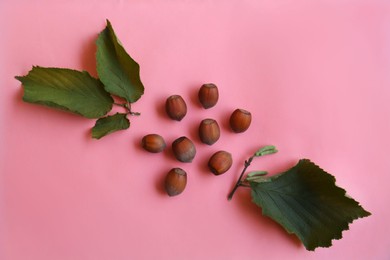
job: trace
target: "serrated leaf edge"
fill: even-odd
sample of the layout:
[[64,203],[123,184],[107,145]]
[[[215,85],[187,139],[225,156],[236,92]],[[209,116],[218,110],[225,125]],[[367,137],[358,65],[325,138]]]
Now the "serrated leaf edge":
[[[134,62],[137,70],[138,76],[139,78],[140,76],[140,66],[138,62],[137,62],[130,56],[117,36],[112,26],[110,21],[106,18],[106,27],[100,32],[96,41],[96,45],[99,46],[99,44],[98,44],[101,40],[101,36],[106,33],[108,33],[109,37],[109,38],[113,38],[118,44],[118,45],[123,51],[128,58]],[[143,86],[142,91],[142,93],[136,98],[132,100],[128,99],[129,98],[125,96],[118,93],[114,93],[110,91],[112,90],[107,89],[106,85],[102,82],[106,91],[112,94],[122,98],[126,100],[127,102],[132,103],[136,102],[137,101],[141,98],[144,93],[144,87],[142,82],[140,79],[140,84]],[[98,72],[104,65],[100,63],[98,58],[97,58],[101,52],[101,51],[98,46],[95,54],[96,58],[96,67]],[[131,96],[126,88],[122,86],[119,86],[122,90],[127,96]],[[114,43],[115,52],[117,52],[117,47]]]
[[[130,124],[130,120],[127,118],[127,114],[125,114],[117,112],[113,115],[108,115],[104,117],[102,117],[96,120],[94,127],[92,127],[91,132],[92,139],[93,138],[98,140],[110,134],[114,133],[118,131],[125,130],[129,128],[131,123]],[[112,117],[119,114],[120,115],[126,115],[125,118],[127,120],[126,122],[128,123],[125,128],[119,129],[114,129],[108,132],[101,136],[95,136],[94,134],[94,130],[96,126],[96,124],[100,121],[98,120],[104,119],[110,117]]]
[[[291,168],[298,167],[299,163],[304,162],[302,161],[307,161],[311,163],[332,177],[333,184],[343,191],[345,196],[355,202],[362,210],[362,214],[356,216],[352,216],[350,219],[346,220],[346,226],[339,230],[332,239],[328,243],[324,245],[314,246],[308,246],[304,245],[308,251],[314,251],[317,247],[327,248],[333,245],[332,242],[334,240],[338,240],[342,238],[342,232],[348,230],[349,230],[349,224],[358,219],[370,216],[372,214],[364,209],[360,204],[360,203],[351,197],[346,193],[346,190],[336,185],[336,178],[331,174],[330,174],[318,165],[313,162],[309,159],[304,158],[299,160],[298,164],[297,164]],[[257,204],[252,195],[252,202],[260,208],[262,209],[262,215],[267,217],[271,219],[277,223],[285,229],[287,233],[296,235],[302,242],[304,238],[302,238],[292,231],[288,229],[283,225],[276,220]],[[262,177],[265,179],[261,182],[268,182],[264,180],[267,178],[271,181],[277,178],[283,174],[288,171],[288,170],[278,174],[268,177]],[[250,183],[257,183],[259,182],[253,181],[247,181]],[[251,188],[252,193],[257,191],[251,187]]]
[[[29,73],[35,69],[48,69],[65,70],[73,72],[80,73],[84,74],[94,80],[95,80],[101,84],[102,90],[104,90],[108,95],[111,101],[111,106],[107,108],[101,116],[105,116],[108,112],[112,110],[113,105],[114,101],[111,95],[105,90],[104,85],[99,79],[92,76],[88,71],[84,70],[79,70],[67,68],[57,67],[46,67],[35,65],[33,65],[32,68],[26,75],[22,76],[15,76],[14,78],[21,82],[21,83],[24,89],[24,79],[28,78]],[[24,91],[22,98],[23,101],[29,103],[42,105],[50,108],[59,110],[79,115],[89,119],[96,119],[96,117],[88,117],[84,115],[76,109],[75,110],[71,110],[66,107],[50,101],[43,101],[41,100],[33,101],[27,98],[26,97],[25,93]],[[47,105],[50,104],[52,105]]]

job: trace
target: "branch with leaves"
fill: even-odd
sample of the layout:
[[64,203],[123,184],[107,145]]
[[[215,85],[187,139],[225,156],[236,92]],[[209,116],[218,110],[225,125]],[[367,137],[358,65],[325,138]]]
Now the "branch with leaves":
[[254,153],[249,159],[244,162],[244,167],[238,180],[230,194],[228,196],[228,200],[231,200],[238,187],[243,186],[248,187],[248,182],[249,180],[253,180],[257,178],[267,174],[267,172],[265,171],[256,171],[248,173],[247,176],[244,181],[242,179],[244,174],[254,158],[262,156],[269,154],[272,154],[277,152],[275,146],[265,146]]
[[[141,115],[131,110],[131,104],[137,101],[144,94],[144,87],[141,81],[139,73],[139,64],[131,58],[119,41],[109,21],[107,19],[107,27],[100,33],[96,42],[97,46],[96,58],[97,68],[99,79],[92,77],[88,72],[62,68],[48,68],[36,66],[25,76],[15,76],[21,82],[24,89],[23,101],[38,104],[54,108],[72,112],[88,118],[94,118],[98,119],[95,125],[92,129],[92,137],[97,139],[119,130],[123,130],[130,127],[130,122],[127,115]],[[113,115],[107,115],[111,110],[114,104],[125,108],[126,113],[117,113]],[[114,103],[113,95],[123,100],[123,103]]]
[[330,247],[333,239],[338,239],[342,238],[342,231],[349,229],[349,223],[351,223],[356,219],[366,217],[372,214],[362,208],[357,201],[346,195],[346,191],[335,184],[335,177],[325,171],[308,159],[302,159],[292,168],[282,173],[268,177],[266,177],[267,171],[254,171],[243,176],[254,158],[278,152],[274,146],[265,146],[252,155],[249,159],[245,161],[243,170],[236,184],[228,197],[230,201],[238,187],[249,187],[251,190],[252,201],[261,208],[264,215],[269,217],[284,227],[287,232],[291,234],[295,234],[302,242],[307,250],[313,250],[318,247]]

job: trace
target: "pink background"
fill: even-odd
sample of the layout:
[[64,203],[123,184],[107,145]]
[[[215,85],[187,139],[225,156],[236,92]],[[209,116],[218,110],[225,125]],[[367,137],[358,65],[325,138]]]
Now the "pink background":
[[[29,259],[92,259],[389,259],[390,255],[390,187],[390,5],[389,1],[369,0],[335,0],[313,1],[306,0],[186,1],[96,1],[42,1],[1,0],[0,5],[0,89],[0,259],[10,260]],[[251,170],[268,170],[272,173],[280,172],[295,164],[299,158],[309,158],[337,177],[338,184],[374,215],[356,221],[331,248],[308,252],[294,236],[287,235],[281,227],[261,215],[261,210],[251,203],[249,190],[240,189],[232,201],[228,203],[226,196],[236,180],[245,160],[259,147],[266,144],[274,144],[280,149],[278,154],[254,161]],[[14,75],[24,75],[35,65],[87,70],[96,75],[94,55],[96,35],[104,28],[106,17],[110,20],[125,48],[140,65],[146,94],[132,107],[143,115],[131,118],[131,128],[96,141],[90,138],[90,129],[95,122],[75,115],[21,102],[22,90]],[[141,137],[150,133],[160,133],[169,143],[183,134],[194,140],[198,153],[192,164],[176,162],[168,148],[163,154],[150,154],[140,148]],[[165,174],[171,167],[181,167],[188,172],[188,186],[181,196],[170,198],[163,191],[162,184]],[[216,118],[222,127],[222,138],[211,147],[199,143],[196,126],[206,117]],[[229,173],[216,177],[209,173],[206,166],[209,156],[220,148],[233,153],[234,163]],[[170,94],[180,94],[188,102],[189,114],[179,123],[168,119],[163,110],[164,101]],[[229,131],[227,121],[230,114],[237,106],[253,112],[253,124],[245,134],[234,134]],[[203,110],[197,102],[196,94],[200,85],[207,82],[215,82],[220,88],[220,103],[210,110]]]

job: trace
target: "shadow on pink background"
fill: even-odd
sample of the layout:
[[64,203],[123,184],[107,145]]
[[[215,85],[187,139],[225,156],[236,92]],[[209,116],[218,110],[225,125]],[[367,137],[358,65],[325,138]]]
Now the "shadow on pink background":
[[[390,259],[389,169],[390,125],[390,4],[386,1],[279,1],[76,1],[16,1],[0,2],[1,39],[0,96],[0,260],[33,259],[266,259]],[[261,210],[251,203],[249,191],[241,188],[230,203],[225,198],[238,177],[245,160],[261,145],[275,144],[280,152],[275,155],[256,160],[251,168],[276,173],[291,167],[301,158],[309,158],[337,177],[337,183],[374,215],[356,221],[331,248],[308,252],[294,236],[289,235],[271,220],[261,215]],[[26,74],[33,65],[74,68],[96,74],[94,56],[96,35],[104,28],[106,18],[110,20],[125,48],[140,65],[146,94],[132,106],[142,116],[132,117],[130,130],[116,133],[97,141],[90,138],[90,129],[95,122],[75,115],[21,102],[22,88],[13,76]],[[160,133],[169,144],[180,135],[191,137],[197,147],[197,155],[192,164],[177,163],[169,149],[160,154],[150,154],[140,148],[140,139],[148,133]],[[164,193],[162,184],[165,174],[173,167],[181,167],[188,172],[188,186],[181,196],[170,198]],[[197,126],[206,117],[216,118],[222,129],[221,139],[211,147],[201,144],[197,136]],[[231,151],[234,163],[230,171],[217,177],[208,172],[206,165],[211,154],[220,149]],[[171,94],[180,94],[187,101],[188,115],[179,123],[168,119],[163,109],[165,99]],[[228,116],[237,107],[253,112],[253,124],[245,134],[233,134],[228,128]],[[197,102],[196,94],[200,86],[207,82],[215,82],[220,90],[220,100],[216,107],[204,111]]]

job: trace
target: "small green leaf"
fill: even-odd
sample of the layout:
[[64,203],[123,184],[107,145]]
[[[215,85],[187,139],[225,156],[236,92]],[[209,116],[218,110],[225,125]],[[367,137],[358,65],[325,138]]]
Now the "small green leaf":
[[100,78],[108,92],[123,98],[129,102],[132,103],[138,100],[144,93],[144,87],[140,79],[140,68],[138,63],[131,58],[119,41],[109,21],[107,19],[107,27],[100,33],[96,43],[97,45],[96,59],[97,63],[97,71]]
[[119,130],[123,130],[129,128],[130,124],[130,123],[127,117],[127,114],[120,113],[116,113],[115,115],[105,117],[97,120],[95,125],[92,129],[92,137],[98,139],[99,139],[111,133],[115,132]]
[[257,151],[256,152],[254,155],[256,157],[265,156],[263,155],[272,154],[278,152],[276,148],[274,147],[276,146],[268,145],[270,146],[266,146],[261,148]]
[[342,236],[342,230],[349,230],[349,223],[351,223],[356,219],[372,215],[360,206],[358,202],[346,195],[346,191],[335,185],[335,178],[307,159],[301,159],[298,164],[289,170],[281,174],[269,177],[263,177],[263,181],[250,181],[252,193],[253,202],[262,208],[263,214],[271,218],[283,226],[287,232],[296,234],[305,246],[307,250],[313,250],[318,247],[330,247],[333,239],[340,239]]
[[255,181],[259,179],[263,179],[264,178],[263,176],[268,174],[268,172],[266,171],[252,171],[254,172],[249,172],[245,178],[245,181]]
[[246,175],[249,177],[260,176],[266,175],[269,173],[266,171],[254,171],[250,172]]
[[26,76],[15,76],[21,82],[24,90],[23,100],[26,102],[39,104],[76,113],[89,118],[98,118],[108,113],[111,109],[114,101],[109,94],[104,89],[102,83],[85,72],[68,69],[58,68],[47,68],[35,66]]

